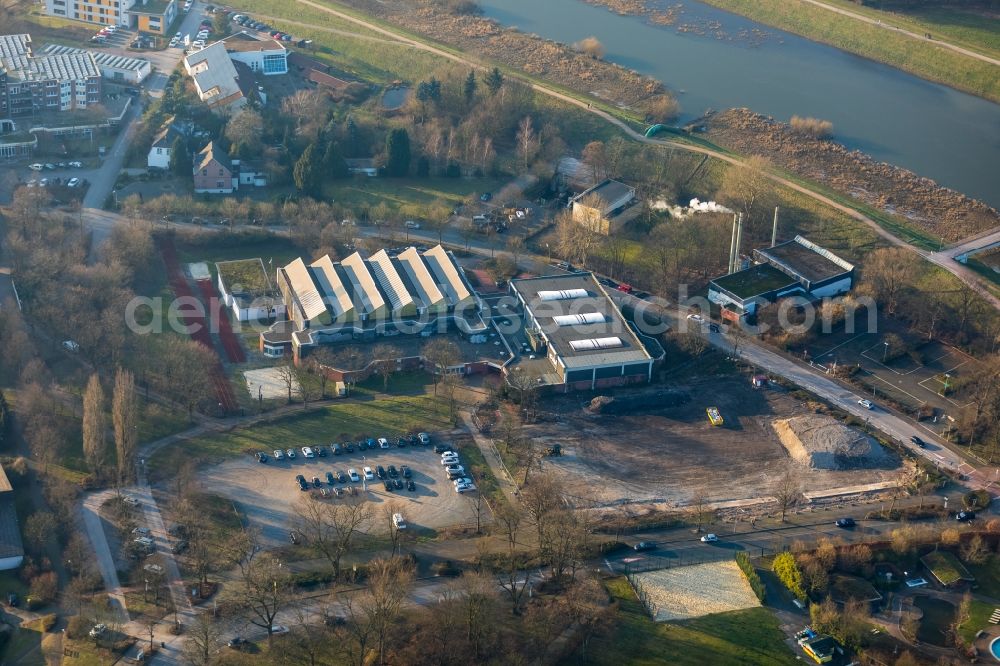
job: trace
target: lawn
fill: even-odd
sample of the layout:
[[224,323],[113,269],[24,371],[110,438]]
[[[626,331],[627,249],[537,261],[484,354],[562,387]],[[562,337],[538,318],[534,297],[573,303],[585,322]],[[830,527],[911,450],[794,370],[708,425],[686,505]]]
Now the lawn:
[[[680,623],[654,623],[638,601],[625,577],[609,580],[606,584],[610,594],[619,605],[619,610],[607,633],[592,640],[583,661],[598,664],[617,664],[644,665],[663,664],[695,666],[737,664],[773,665],[797,663],[796,657],[787,646],[777,620],[768,609],[760,608],[716,614]],[[580,664],[581,656],[575,655],[565,664]]]
[[992,597],[998,601],[998,606],[1000,606],[1000,555],[992,555],[984,564],[969,564],[968,568],[976,580],[976,593]]
[[[932,40],[921,40],[898,34],[883,26],[873,25],[847,18],[825,9],[804,3],[789,3],[782,0],[707,0],[709,4],[746,16],[752,19],[898,68],[928,79],[996,101],[1000,100],[1000,80],[995,73],[995,65],[975,59],[935,45]],[[888,26],[895,23],[888,17],[885,22]],[[851,9],[856,11],[856,5],[850,4]],[[985,28],[986,33],[995,32]],[[921,27],[915,26],[919,34]]]
[[182,460],[189,458],[214,461],[258,450],[270,450],[313,442],[328,442],[375,436],[395,436],[404,432],[450,428],[447,403],[427,392],[424,375],[397,376],[390,380],[390,394],[381,393],[381,379],[354,387],[350,398],[328,405],[290,413],[268,422],[227,432],[193,439],[160,450],[148,462],[153,471],[177,469]]
[[27,666],[43,666],[47,663],[42,651],[42,645],[46,635],[42,626],[42,618],[25,622],[13,630],[10,641],[6,646],[2,655],[4,663],[15,663]]
[[970,643],[974,640],[977,633],[988,626],[988,620],[992,613],[998,606],[998,604],[991,604],[973,599],[970,606],[970,612],[969,619],[959,627],[959,631],[964,640]]

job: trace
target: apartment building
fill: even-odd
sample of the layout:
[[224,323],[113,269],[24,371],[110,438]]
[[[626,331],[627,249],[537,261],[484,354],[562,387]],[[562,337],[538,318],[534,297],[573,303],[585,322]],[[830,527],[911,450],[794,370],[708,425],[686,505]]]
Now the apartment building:
[[45,112],[83,109],[101,102],[101,72],[91,54],[84,52],[32,55],[30,35],[0,35],[0,115],[7,117],[28,115]]

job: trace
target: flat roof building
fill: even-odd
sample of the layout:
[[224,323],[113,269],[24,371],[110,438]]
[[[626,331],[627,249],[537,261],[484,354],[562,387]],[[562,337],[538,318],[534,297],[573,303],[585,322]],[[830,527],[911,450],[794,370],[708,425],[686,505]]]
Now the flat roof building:
[[422,253],[412,246],[398,253],[382,249],[367,258],[356,252],[337,263],[326,255],[309,264],[299,258],[276,270],[276,280],[287,312],[288,322],[279,322],[261,334],[261,348],[268,356],[279,356],[289,350],[298,361],[303,349],[330,342],[349,340],[372,340],[381,335],[418,334],[432,330],[447,330],[451,325],[466,335],[486,331],[486,326],[479,314],[482,307],[453,256],[439,245]]
[[25,34],[0,35],[0,116],[7,117],[36,114],[44,112],[76,110],[99,104],[101,100],[101,73],[92,55],[84,51],[74,49],[70,52],[35,55],[31,49],[31,37]]
[[849,292],[853,285],[854,265],[800,236],[794,239],[768,248],[754,250],[754,264],[742,270],[713,279],[709,285],[708,299],[722,307],[724,317],[732,319],[755,314],[758,308],[781,298],[799,294],[812,301]]
[[273,39],[262,39],[243,31],[221,40],[232,60],[246,64],[253,72],[262,74],[266,76],[286,74],[288,70],[288,49],[279,42]]
[[[551,370],[538,376],[541,384],[562,385],[568,390],[583,390],[650,381],[654,359],[623,316],[619,308],[591,273],[572,274],[510,280],[510,289],[521,305],[524,315],[524,326],[529,339],[534,339],[537,353],[545,355]],[[509,371],[518,372],[518,365],[514,364]]]

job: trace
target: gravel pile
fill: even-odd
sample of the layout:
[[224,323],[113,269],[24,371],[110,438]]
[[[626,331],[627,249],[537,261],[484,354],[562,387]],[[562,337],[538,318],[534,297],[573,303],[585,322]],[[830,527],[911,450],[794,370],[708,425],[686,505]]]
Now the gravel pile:
[[892,452],[886,449],[873,438],[826,415],[807,414],[774,421],[773,426],[779,438],[793,459],[811,468],[826,470],[878,469],[890,469],[898,466],[899,460]]

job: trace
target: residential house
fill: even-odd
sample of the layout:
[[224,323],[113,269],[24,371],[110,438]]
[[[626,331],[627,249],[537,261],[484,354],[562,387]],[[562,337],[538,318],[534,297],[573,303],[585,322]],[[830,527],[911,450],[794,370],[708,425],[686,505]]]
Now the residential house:
[[640,206],[635,205],[637,202],[634,188],[617,181],[607,179],[586,190],[571,200],[572,214],[573,220],[591,231],[604,235],[609,235],[618,231],[629,221],[637,216],[641,210]]
[[178,138],[184,139],[185,133],[172,116],[166,121],[161,129],[154,138],[147,157],[147,167],[153,169],[169,169],[170,152],[175,142]]
[[101,73],[92,55],[85,52],[79,52],[36,56],[32,53],[30,36],[26,34],[0,35],[0,115],[6,117],[35,114],[43,112],[76,110],[99,104],[101,100]]
[[245,187],[266,187],[266,175],[253,163],[232,158],[212,140],[196,156],[193,167],[194,191],[198,193],[211,194],[231,194],[239,189],[241,185]]

